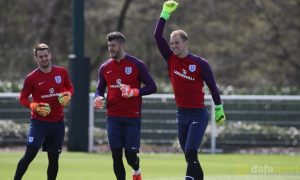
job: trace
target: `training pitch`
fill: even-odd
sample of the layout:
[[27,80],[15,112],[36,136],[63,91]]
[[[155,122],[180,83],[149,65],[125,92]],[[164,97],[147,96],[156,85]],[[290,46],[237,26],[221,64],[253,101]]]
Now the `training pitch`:
[[[300,155],[247,155],[229,154],[221,155],[199,154],[199,158],[205,175],[205,180],[265,180],[269,179],[276,180],[300,180]],[[63,152],[60,157],[59,170],[57,180],[115,180],[112,167],[112,159],[110,153],[79,153]],[[183,180],[185,172],[185,164],[183,154],[151,154],[141,153],[140,155],[143,180]],[[0,180],[12,180],[17,163],[23,154],[23,152],[0,152]],[[46,179],[47,163],[47,156],[45,152],[40,152],[30,165],[22,180],[41,180]],[[132,171],[124,160],[127,174],[127,179],[130,180]]]

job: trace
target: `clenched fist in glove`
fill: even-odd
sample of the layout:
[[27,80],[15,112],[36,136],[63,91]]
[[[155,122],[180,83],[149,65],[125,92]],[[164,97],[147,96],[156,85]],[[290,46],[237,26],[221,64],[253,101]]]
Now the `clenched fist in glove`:
[[122,90],[122,97],[125,98],[135,97],[139,95],[139,89],[135,88],[131,88],[130,86],[125,84],[121,84],[120,87],[121,92]]
[[102,96],[99,96],[95,98],[94,101],[94,107],[98,109],[102,109],[104,106],[104,101]]
[[162,11],[160,17],[165,18],[163,19],[168,20],[172,12],[174,12],[177,8],[178,7],[178,3],[177,2],[172,0],[169,0],[164,2]]
[[71,97],[71,93],[69,92],[64,92],[60,93],[60,94],[58,98],[59,103],[64,106],[66,106],[70,103]]
[[32,102],[30,105],[30,110],[31,108],[33,112],[34,111],[40,115],[44,117],[50,114],[51,110],[51,109],[48,103],[42,103]]
[[223,123],[227,120],[226,119],[224,111],[222,103],[221,105],[216,105],[215,110],[215,120],[217,124],[225,124]]

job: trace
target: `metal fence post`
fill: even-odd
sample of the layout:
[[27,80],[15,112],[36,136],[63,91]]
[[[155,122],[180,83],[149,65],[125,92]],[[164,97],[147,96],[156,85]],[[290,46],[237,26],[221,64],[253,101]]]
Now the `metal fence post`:
[[216,152],[216,124],[214,120],[214,112],[215,106],[213,101],[211,98],[211,117],[210,115],[211,119],[211,154],[215,154]]
[[94,98],[93,94],[90,93],[89,96],[89,119],[88,132],[89,134],[88,151],[91,152],[94,150],[94,135],[93,131],[94,127],[94,108],[92,103]]

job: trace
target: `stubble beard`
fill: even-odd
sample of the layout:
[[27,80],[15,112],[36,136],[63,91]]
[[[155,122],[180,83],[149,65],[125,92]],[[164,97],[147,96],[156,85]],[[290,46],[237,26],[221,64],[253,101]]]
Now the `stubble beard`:
[[46,62],[38,64],[40,65],[38,66],[42,69],[48,69],[51,65],[51,63],[49,59],[46,64]]
[[117,53],[115,50],[114,52],[110,52],[110,57],[114,59],[119,59],[121,57],[121,53],[117,51]]

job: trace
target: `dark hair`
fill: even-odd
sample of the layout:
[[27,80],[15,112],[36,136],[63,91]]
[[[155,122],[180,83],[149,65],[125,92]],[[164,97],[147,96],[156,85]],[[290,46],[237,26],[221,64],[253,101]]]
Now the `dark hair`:
[[44,43],[40,43],[40,44],[35,45],[33,51],[34,51],[34,55],[37,56],[37,51],[46,50],[50,53],[49,46],[48,45]]
[[112,32],[108,34],[107,37],[107,41],[111,41],[115,40],[119,42],[120,43],[125,43],[125,38],[123,34],[119,32]]

